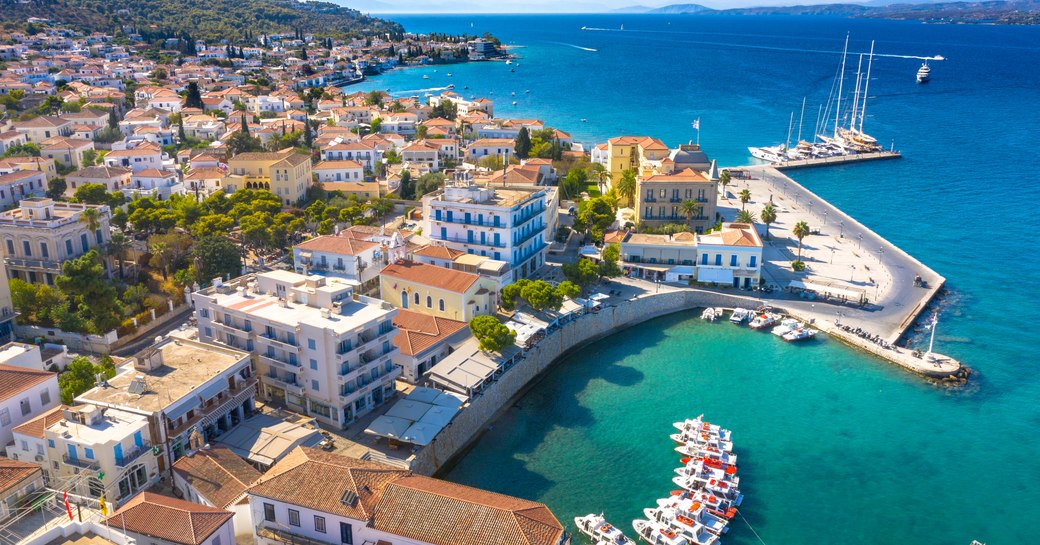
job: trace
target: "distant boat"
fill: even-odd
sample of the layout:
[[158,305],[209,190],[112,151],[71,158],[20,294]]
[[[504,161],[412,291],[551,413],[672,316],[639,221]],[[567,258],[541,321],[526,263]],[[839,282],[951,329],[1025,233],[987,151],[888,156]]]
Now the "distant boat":
[[620,26],[620,30],[622,30],[623,32],[624,28],[624,24],[621,24]]
[[516,72],[515,68],[510,70],[512,71],[511,72],[515,73]]
[[926,60],[922,65],[917,72],[916,76],[916,80],[918,84],[927,83],[930,79],[930,72],[931,70]]
[[423,79],[429,79],[429,75],[424,74],[423,77]]
[[587,27],[586,26],[582,26],[581,29],[582,30],[587,30]]
[[451,77],[454,75],[451,73],[447,73],[447,77]]
[[512,64],[512,60],[508,60],[508,58],[505,62],[506,65],[510,65]]
[[587,122],[587,119],[585,118],[581,118],[581,122]]

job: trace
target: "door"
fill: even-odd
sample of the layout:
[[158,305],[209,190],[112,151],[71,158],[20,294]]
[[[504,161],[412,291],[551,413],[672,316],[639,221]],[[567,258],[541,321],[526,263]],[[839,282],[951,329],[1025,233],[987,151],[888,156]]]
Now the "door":
[[733,287],[735,288],[739,288],[740,286],[740,278],[734,278],[733,283]]

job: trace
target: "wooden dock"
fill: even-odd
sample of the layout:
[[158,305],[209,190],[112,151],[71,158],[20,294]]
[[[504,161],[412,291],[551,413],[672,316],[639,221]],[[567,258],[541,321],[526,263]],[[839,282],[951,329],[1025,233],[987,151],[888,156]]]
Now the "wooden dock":
[[787,161],[770,165],[777,170],[789,170],[794,169],[836,165],[877,160],[894,159],[903,157],[899,151],[883,151],[858,154]]

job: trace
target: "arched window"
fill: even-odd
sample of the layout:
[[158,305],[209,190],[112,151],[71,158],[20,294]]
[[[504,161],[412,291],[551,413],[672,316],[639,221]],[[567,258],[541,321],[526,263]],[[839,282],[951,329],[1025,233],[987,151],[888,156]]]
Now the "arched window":
[[417,291],[415,294],[414,292],[414,303],[417,305],[421,304],[420,303],[420,296]]
[[427,295],[426,302],[428,308],[432,308],[432,297]]
[[443,312],[445,309],[445,304],[443,299],[440,299],[439,302],[439,310]]
[[402,308],[408,308],[409,301],[407,292],[404,290],[402,290],[401,294]]

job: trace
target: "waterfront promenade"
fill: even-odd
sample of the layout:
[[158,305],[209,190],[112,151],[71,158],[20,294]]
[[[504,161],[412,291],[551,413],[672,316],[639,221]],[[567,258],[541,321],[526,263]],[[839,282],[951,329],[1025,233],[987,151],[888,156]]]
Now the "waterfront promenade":
[[[946,281],[943,277],[893,244],[774,168],[754,166],[741,168],[753,177],[749,180],[734,179],[727,187],[727,196],[719,200],[719,210],[726,220],[732,220],[741,209],[740,192],[748,188],[752,198],[746,205],[760,223],[760,212],[771,200],[777,210],[777,220],[769,226],[770,239],[764,241],[763,277],[768,284],[780,288],[764,298],[811,318],[821,327],[839,322],[868,331],[894,344],[907,330]],[[831,286],[838,290],[861,294],[869,303],[863,306],[798,298],[783,291],[792,281]],[[790,265],[797,257],[798,241],[791,231],[800,220],[807,222],[813,232],[802,240],[802,261],[807,264],[804,272],[795,272]],[[915,275],[922,277],[923,285],[915,285]]]

